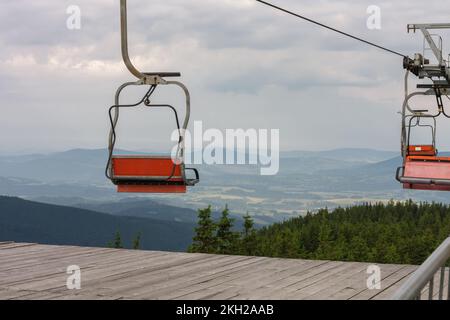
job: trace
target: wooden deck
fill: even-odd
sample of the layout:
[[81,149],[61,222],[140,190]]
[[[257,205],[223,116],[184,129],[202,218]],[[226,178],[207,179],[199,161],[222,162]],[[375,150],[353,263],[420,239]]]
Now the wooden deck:
[[[42,245],[37,244],[4,242],[0,244],[0,299],[206,299],[388,299],[395,290],[417,267],[408,265],[381,265],[382,286],[381,290],[369,290],[366,286],[368,263],[358,263],[267,258],[262,257],[230,256],[116,249]],[[66,283],[68,275],[66,271],[69,265],[78,265],[81,269],[81,290],[67,290]]]

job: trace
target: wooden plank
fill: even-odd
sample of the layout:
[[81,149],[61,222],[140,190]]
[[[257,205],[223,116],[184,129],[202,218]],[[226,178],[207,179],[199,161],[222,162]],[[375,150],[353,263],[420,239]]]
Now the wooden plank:
[[[367,289],[366,284],[368,263],[360,263],[235,256],[195,254],[154,251],[121,250],[105,248],[86,248],[70,246],[54,246],[20,243],[0,243],[0,299],[68,299],[72,300],[85,299],[349,299],[385,299],[390,297],[416,266],[389,265],[380,264],[382,271],[382,287],[380,291]],[[82,290],[69,290],[65,287],[67,276],[66,271],[67,265],[79,265],[82,270]],[[434,298],[438,297],[438,291],[440,272],[435,277]],[[444,282],[446,291],[448,283],[448,271]],[[428,289],[424,288],[423,295],[427,294]]]
[[71,293],[62,295],[58,295],[56,294],[52,296],[44,298],[47,300],[122,300],[123,298],[124,297],[113,295],[111,296],[98,294],[94,292],[80,292],[72,291]]
[[276,260],[267,258],[263,258],[259,261],[255,262],[255,264],[245,266],[245,267],[239,270],[235,270],[229,274],[214,278],[209,281],[204,282],[193,285],[186,289],[173,292],[166,296],[164,296],[164,299],[187,299],[189,300],[206,299],[205,296],[218,293],[225,288],[229,288],[233,286],[233,282],[238,281],[246,282],[246,280],[250,281],[250,279],[254,278],[256,274],[261,274],[263,269],[272,267],[276,262]]
[[327,261],[327,263],[323,263],[317,266],[298,273],[282,281],[279,281],[276,285],[271,288],[270,297],[268,297],[267,288],[262,288],[258,289],[253,292],[250,298],[253,299],[264,299],[269,298],[274,300],[287,299],[292,296],[292,292],[293,292],[318,281],[322,278],[325,277],[331,273],[340,271],[341,269],[345,268],[345,262]]
[[[82,280],[82,284],[83,290],[80,291],[82,291],[86,288],[91,291],[95,291],[95,295],[98,295],[106,297],[111,297],[115,299],[121,298],[123,296],[120,296],[114,292],[106,292],[105,288],[92,289],[92,282],[88,281],[86,285],[86,280]],[[192,255],[184,255],[182,256],[181,257],[182,261],[180,261],[180,257],[177,258],[180,264],[180,266],[184,265],[185,266],[190,264],[188,263],[187,263],[186,259],[190,259],[192,263]],[[111,283],[111,281],[107,281],[104,279],[99,279],[96,277],[94,277],[93,280],[99,282],[104,286],[107,284]],[[201,255],[196,255],[196,259],[202,258],[204,260],[205,257]],[[64,288],[60,291],[64,291],[68,291]],[[174,262],[172,260],[171,264],[172,266]],[[171,258],[174,258],[172,254]],[[129,279],[126,276],[125,279]],[[164,269],[160,270],[163,271]]]
[[[164,269],[172,265],[185,265],[205,258],[203,256],[195,255],[187,255],[179,256],[175,253],[167,256],[167,258],[173,260],[166,263],[158,263],[158,259],[154,259],[150,256],[134,261],[129,261],[129,259],[119,263],[115,263],[107,266],[93,267],[88,268],[81,266],[83,268],[82,275],[82,280],[85,284],[92,280],[102,279],[102,281],[107,281],[112,276],[126,277],[140,270],[159,269]],[[39,291],[60,288],[65,289],[66,277],[65,268],[63,268],[64,271],[46,278],[20,284],[14,284],[14,287],[24,290],[34,290]],[[156,262],[156,264],[152,264],[151,262]]]
[[266,295],[267,290],[270,290],[272,295],[276,298],[277,293],[284,292],[284,288],[288,287],[297,281],[300,281],[310,276],[328,269],[335,265],[335,262],[325,261],[312,261],[302,269],[298,270],[287,277],[276,281],[265,286],[260,287],[252,290],[249,298],[256,299],[261,299],[261,297]]
[[367,289],[351,298],[351,299],[356,300],[372,300],[370,299],[380,300],[389,299],[393,294],[414,270],[416,270],[417,266],[401,265],[400,269],[392,273],[382,280],[382,291],[375,290],[371,290]]
[[[365,273],[365,281],[361,281],[358,277],[347,279],[349,280],[345,282],[346,286],[337,291],[330,293],[329,299],[338,300],[347,300],[359,294],[368,289],[366,283],[368,275],[369,274]],[[383,280],[383,279],[402,268],[402,265],[379,265],[381,269],[381,285]],[[372,291],[376,293],[383,289],[382,287],[379,289],[373,289]]]
[[47,253],[42,256],[38,256],[28,257],[12,262],[1,263],[2,268],[1,271],[7,271],[25,268],[35,267],[41,265],[51,266],[53,264],[61,265],[63,261],[67,260],[74,261],[93,262],[91,263],[101,262],[109,257],[132,256],[138,257],[142,255],[136,252],[128,252],[124,251],[122,254],[118,255],[116,251],[112,251],[107,249],[92,249],[90,250],[80,250],[62,251]]
[[[64,283],[64,287],[59,291],[53,289],[49,289],[27,295],[26,298],[33,299],[49,298],[64,297],[65,294],[72,295],[74,291],[67,290],[65,287],[65,278],[61,277],[62,278],[58,280],[59,284]],[[155,252],[145,252],[145,256],[153,259],[157,256],[159,262],[164,261],[161,258],[162,254],[169,258],[174,259],[174,255],[170,253],[166,252]],[[113,258],[112,261],[113,262],[118,260],[117,256],[123,257],[121,251],[127,251],[125,250],[114,250],[116,257]],[[82,284],[83,288],[86,287],[85,273],[82,268]],[[141,256],[143,252],[131,251],[128,253],[141,254]],[[54,281],[54,275],[49,277],[49,281]],[[103,264],[103,272],[108,271]],[[191,257],[191,255],[184,255],[184,257]],[[129,257],[127,257],[122,260],[129,260]],[[148,260],[144,263],[148,265]],[[63,276],[67,278],[67,275]],[[83,290],[75,292],[81,292]],[[94,294],[90,294],[91,297]],[[104,263],[104,260],[101,261]],[[82,293],[80,297],[83,295]],[[176,258],[179,259],[179,257]]]
[[[265,278],[264,277],[264,272],[267,276],[267,268],[269,267],[267,263],[264,263],[261,267],[254,270],[249,270],[249,274],[238,275],[232,279],[206,288],[200,288],[195,292],[191,294],[185,296],[181,296],[177,298],[196,299],[221,299],[225,296],[230,297],[234,297],[245,291],[245,287],[250,285],[255,282],[261,277]],[[303,272],[300,268],[296,272],[296,274]],[[322,264],[325,262],[320,262],[316,261],[315,264]],[[308,270],[313,268],[310,265],[309,267],[304,268]],[[251,291],[251,295],[255,293],[256,289]],[[264,291],[266,296],[267,289],[265,287]],[[260,281],[257,287],[262,286]],[[277,260],[273,260],[273,263],[277,263]]]
[[292,276],[326,263],[327,261],[298,260],[286,259],[278,259],[277,262],[280,269],[272,271],[265,269],[258,273],[254,276],[250,277],[243,281],[234,281],[224,284],[228,286],[228,288],[224,290],[220,290],[218,294],[204,296],[208,299],[247,299],[253,295],[258,289],[262,289],[265,291],[270,291],[279,283],[284,280],[288,279]]
[[[90,255],[63,257],[58,260],[52,260],[47,263],[41,263],[37,268],[36,266],[11,270],[6,273],[6,277],[4,272],[0,273],[5,280],[2,281],[2,285],[6,284],[11,285],[17,283],[15,282],[22,283],[29,281],[35,281],[36,279],[45,278],[53,275],[62,273],[65,274],[67,266],[75,264],[80,266],[83,270],[97,265],[96,260],[100,256],[95,252],[91,252],[92,255]],[[115,255],[110,253],[104,253],[110,256],[103,256],[101,261],[106,264],[108,263],[117,262],[117,260],[123,261],[127,261],[128,258],[138,257],[137,255],[125,254],[119,258]]]
[[108,290],[115,293],[130,297],[134,297],[143,291],[145,292],[149,290],[153,293],[156,288],[166,288],[169,282],[177,284],[177,285],[186,283],[184,277],[201,274],[205,272],[209,272],[218,268],[221,266],[240,260],[247,259],[246,257],[230,256],[219,256],[209,255],[202,260],[197,261],[190,264],[185,263],[176,265],[170,265],[163,269],[155,270],[146,269],[131,276],[112,279],[106,287],[104,283],[102,285],[102,290]]
[[[176,284],[181,281],[185,280],[189,277],[199,277],[205,273],[210,273],[222,268],[226,268],[230,265],[243,260],[247,260],[249,258],[236,256],[217,256],[211,255],[205,259],[185,266],[181,265],[170,266],[163,270],[158,270],[134,275],[131,279],[146,285],[156,285],[161,284],[167,287],[168,283],[167,281],[170,281]],[[128,290],[129,289],[134,289],[127,285],[127,279],[117,279],[120,281],[115,284],[118,284],[117,288]]]
[[213,274],[213,276],[208,276],[200,281],[194,280],[188,287],[170,291],[162,295],[162,298],[167,299],[173,299],[181,296],[201,293],[204,289],[222,285],[238,278],[247,278],[256,272],[262,267],[266,267],[271,259],[259,257],[249,257],[249,260],[243,262],[238,265],[233,265],[232,268],[228,268],[222,272]]
[[394,282],[376,295],[369,299],[382,300],[389,300],[393,295],[396,291],[407,278],[409,276],[417,269],[417,266],[406,266],[405,268],[400,270],[398,274],[394,273],[398,280]]
[[0,250],[0,257],[2,258],[2,262],[3,262],[7,259],[18,259],[23,256],[24,257],[34,255],[41,253],[46,253],[51,252],[57,250],[61,251],[65,250],[65,247],[55,247],[55,248],[48,246],[39,245],[35,245],[31,247],[21,246],[23,247],[11,248],[6,250]]
[[258,272],[260,267],[266,267],[269,263],[267,258],[253,257],[252,258],[245,260],[238,264],[227,268],[218,272],[211,273],[200,279],[192,279],[187,281],[188,286],[170,287],[162,291],[151,292],[151,296],[156,299],[159,294],[162,299],[173,299],[178,298],[195,299],[194,296],[201,295],[207,290],[212,290],[216,293],[220,287],[224,285],[228,287],[230,282],[237,279],[248,279],[253,275]]
[[0,253],[3,250],[7,250],[17,248],[21,248],[33,246],[34,246],[38,245],[34,243],[17,243],[14,242],[0,246]]
[[[288,260],[284,269],[278,272],[274,273],[267,272],[264,276],[256,280],[252,283],[247,284],[244,288],[240,288],[237,295],[232,296],[233,299],[247,299],[253,296],[259,291],[265,291],[270,292],[279,288],[280,283],[286,282],[291,283],[291,278],[312,269],[328,263],[328,261],[299,260]],[[223,291],[220,295],[210,297],[213,299],[220,299],[228,295],[227,291]],[[283,263],[283,258],[279,260]]]
[[0,288],[0,300],[6,300],[18,298],[29,295],[30,294],[34,292],[30,291],[26,291],[13,289],[8,289]]
[[366,276],[367,264],[356,262],[347,264],[347,268],[338,273],[323,279],[319,282],[295,292],[292,297],[296,299],[318,300],[331,299],[332,294],[337,292],[344,288],[349,286],[349,282],[353,280],[362,283],[366,283]]
[[402,271],[405,267],[405,265],[398,265],[387,264],[383,265],[378,265],[382,268],[381,277],[381,290],[372,290],[366,287],[361,290],[348,298],[351,300],[367,300],[373,297],[381,292],[394,283],[398,280],[398,274],[403,275]]
[[65,254],[77,252],[91,252],[95,250],[111,250],[113,249],[101,248],[86,248],[80,247],[58,246],[54,246],[36,245],[30,248],[24,247],[16,248],[8,250],[0,250],[0,255],[1,259],[0,266],[5,268],[10,264],[19,263],[20,265],[20,261],[28,258],[31,259],[44,260],[48,257],[53,256],[58,256],[58,254]]
[[[354,282],[365,286],[364,276],[364,269],[368,266],[361,263],[355,263],[343,262],[344,268],[334,265],[331,269],[329,265],[325,265],[320,268],[313,270],[318,275],[305,273],[303,276],[304,281],[295,277],[290,278],[291,283],[287,282],[281,282],[277,283],[277,287],[269,295],[266,288],[261,288],[260,294],[254,293],[249,298],[256,299],[272,298],[275,299],[337,299],[337,297],[332,297],[333,293],[346,288],[351,285],[350,282]],[[348,291],[346,296],[339,299],[349,299]],[[357,273],[358,269],[363,273]],[[295,287],[294,291],[289,287]],[[353,264],[353,269],[350,268]],[[351,273],[356,272],[355,275]]]
[[11,300],[117,300],[121,298],[117,296],[105,296],[97,293],[82,289],[83,290],[67,290],[63,292],[50,290],[46,291],[28,293],[27,295],[23,295],[18,297],[11,298]]
[[[329,282],[330,282],[341,274],[346,273],[349,268],[351,273],[354,273],[353,267],[354,267],[353,263],[340,263],[342,264],[337,264],[332,268],[328,269],[328,270],[309,277],[308,278],[285,287],[285,291],[283,294],[283,299],[292,299],[296,300],[304,298],[316,292],[317,287],[321,289],[325,288],[329,288]],[[358,268],[361,266],[357,266]]]
[[34,245],[36,246],[28,247],[23,247],[13,248],[6,250],[0,250],[0,256],[3,262],[6,259],[20,259],[18,258],[23,257],[32,256],[41,253],[46,253],[51,252],[57,250],[65,250],[65,247],[57,247],[41,245]]
[[[70,265],[78,265],[83,269],[113,262],[126,261],[133,258],[139,258],[139,254],[135,252],[127,252],[118,256],[116,252],[102,252],[101,255],[99,251],[85,251],[81,256],[79,252],[77,255],[60,256],[59,259],[47,259],[39,263],[28,266],[22,266],[22,268],[18,268],[10,269],[5,271],[1,270],[0,275],[4,280],[0,280],[0,285],[11,284],[17,277],[19,280],[30,279],[34,279],[38,277],[61,272],[62,268],[64,273],[66,268]],[[29,277],[24,277],[25,275]]]
[[69,251],[65,250],[53,250],[49,252],[36,253],[30,256],[26,256],[16,257],[14,259],[10,258],[0,263],[0,271],[3,272],[17,269],[35,267],[44,264],[57,263],[63,259],[77,259],[92,258],[92,256],[99,257],[112,254],[114,253],[107,249],[101,250],[102,249],[80,250],[77,251],[73,250]]
[[[175,269],[184,270],[188,270],[196,266],[203,266],[210,263],[215,260],[224,259],[220,256],[197,254],[198,255],[188,254],[182,254],[175,256],[172,254],[168,256],[169,261],[163,261],[159,259],[153,264],[145,264],[139,268],[124,268],[123,272],[119,274],[110,276],[105,279],[115,286],[121,281],[130,282],[142,282],[143,278],[147,279],[147,278],[155,275],[158,281],[162,281],[160,277],[169,277],[171,274],[171,270]],[[90,285],[94,285],[96,280],[93,281]]]
[[[356,294],[355,288],[360,288],[359,291],[367,290],[367,278],[368,280],[367,268],[372,264],[366,263],[358,263],[352,263],[354,266],[349,271],[339,275],[330,281],[327,281],[327,288],[311,296],[305,297],[307,299],[348,299]],[[385,278],[403,267],[399,265],[378,265],[381,270],[381,275]],[[342,294],[344,289],[347,289],[347,293],[344,297]],[[352,289],[354,294],[349,294],[348,289]],[[373,290],[376,294],[384,289],[377,290]],[[321,286],[315,286],[314,289],[315,290]],[[335,293],[341,293],[340,297]],[[352,274],[352,270],[357,272]],[[383,280],[381,280],[381,284],[383,284]],[[304,298],[300,297],[296,296],[296,298]]]

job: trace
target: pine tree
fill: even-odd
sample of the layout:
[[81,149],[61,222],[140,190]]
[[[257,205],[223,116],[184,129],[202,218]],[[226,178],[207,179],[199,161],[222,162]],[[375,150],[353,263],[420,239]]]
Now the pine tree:
[[121,235],[119,231],[117,231],[115,235],[114,240],[111,242],[109,242],[108,246],[112,248],[121,249],[123,248],[121,237]]
[[257,253],[257,249],[256,232],[254,229],[254,222],[250,215],[247,213],[244,217],[244,230],[242,236],[242,240],[241,249],[243,254],[246,255],[256,255]]
[[229,217],[229,210],[227,205],[225,208],[222,212],[221,217],[217,225],[217,253],[224,254],[231,254],[236,253],[237,246],[237,242],[240,236],[235,232],[232,231],[233,225],[235,220]]
[[251,217],[248,212],[247,213],[244,217],[244,238],[249,237],[253,230],[254,223],[252,218]]
[[136,236],[133,241],[133,249],[137,250],[140,249],[140,243],[141,237],[141,233],[139,232]]
[[198,225],[195,229],[195,235],[193,239],[193,244],[189,247],[188,252],[210,253],[216,253],[217,249],[217,238],[215,234],[217,227],[211,217],[211,206],[206,207],[208,208],[198,210]]

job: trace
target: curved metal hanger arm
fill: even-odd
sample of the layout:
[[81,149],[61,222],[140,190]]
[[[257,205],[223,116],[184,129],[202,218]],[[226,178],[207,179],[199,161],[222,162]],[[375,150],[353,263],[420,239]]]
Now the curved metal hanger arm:
[[139,79],[145,79],[146,75],[135,68],[130,59],[128,51],[127,25],[127,0],[120,0],[120,5],[121,27],[121,45],[122,57],[125,64],[128,70],[135,76]]

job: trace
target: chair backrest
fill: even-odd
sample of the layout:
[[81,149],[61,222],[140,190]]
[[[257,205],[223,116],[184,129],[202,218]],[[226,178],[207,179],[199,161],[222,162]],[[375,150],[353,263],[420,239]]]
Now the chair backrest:
[[164,179],[169,177],[168,181],[183,181],[184,177],[184,165],[181,163],[176,165],[170,156],[112,156],[112,166],[113,178],[122,178],[120,179],[131,178]]
[[434,146],[432,145],[409,145],[408,148],[408,155],[413,156],[436,156],[437,152]]

